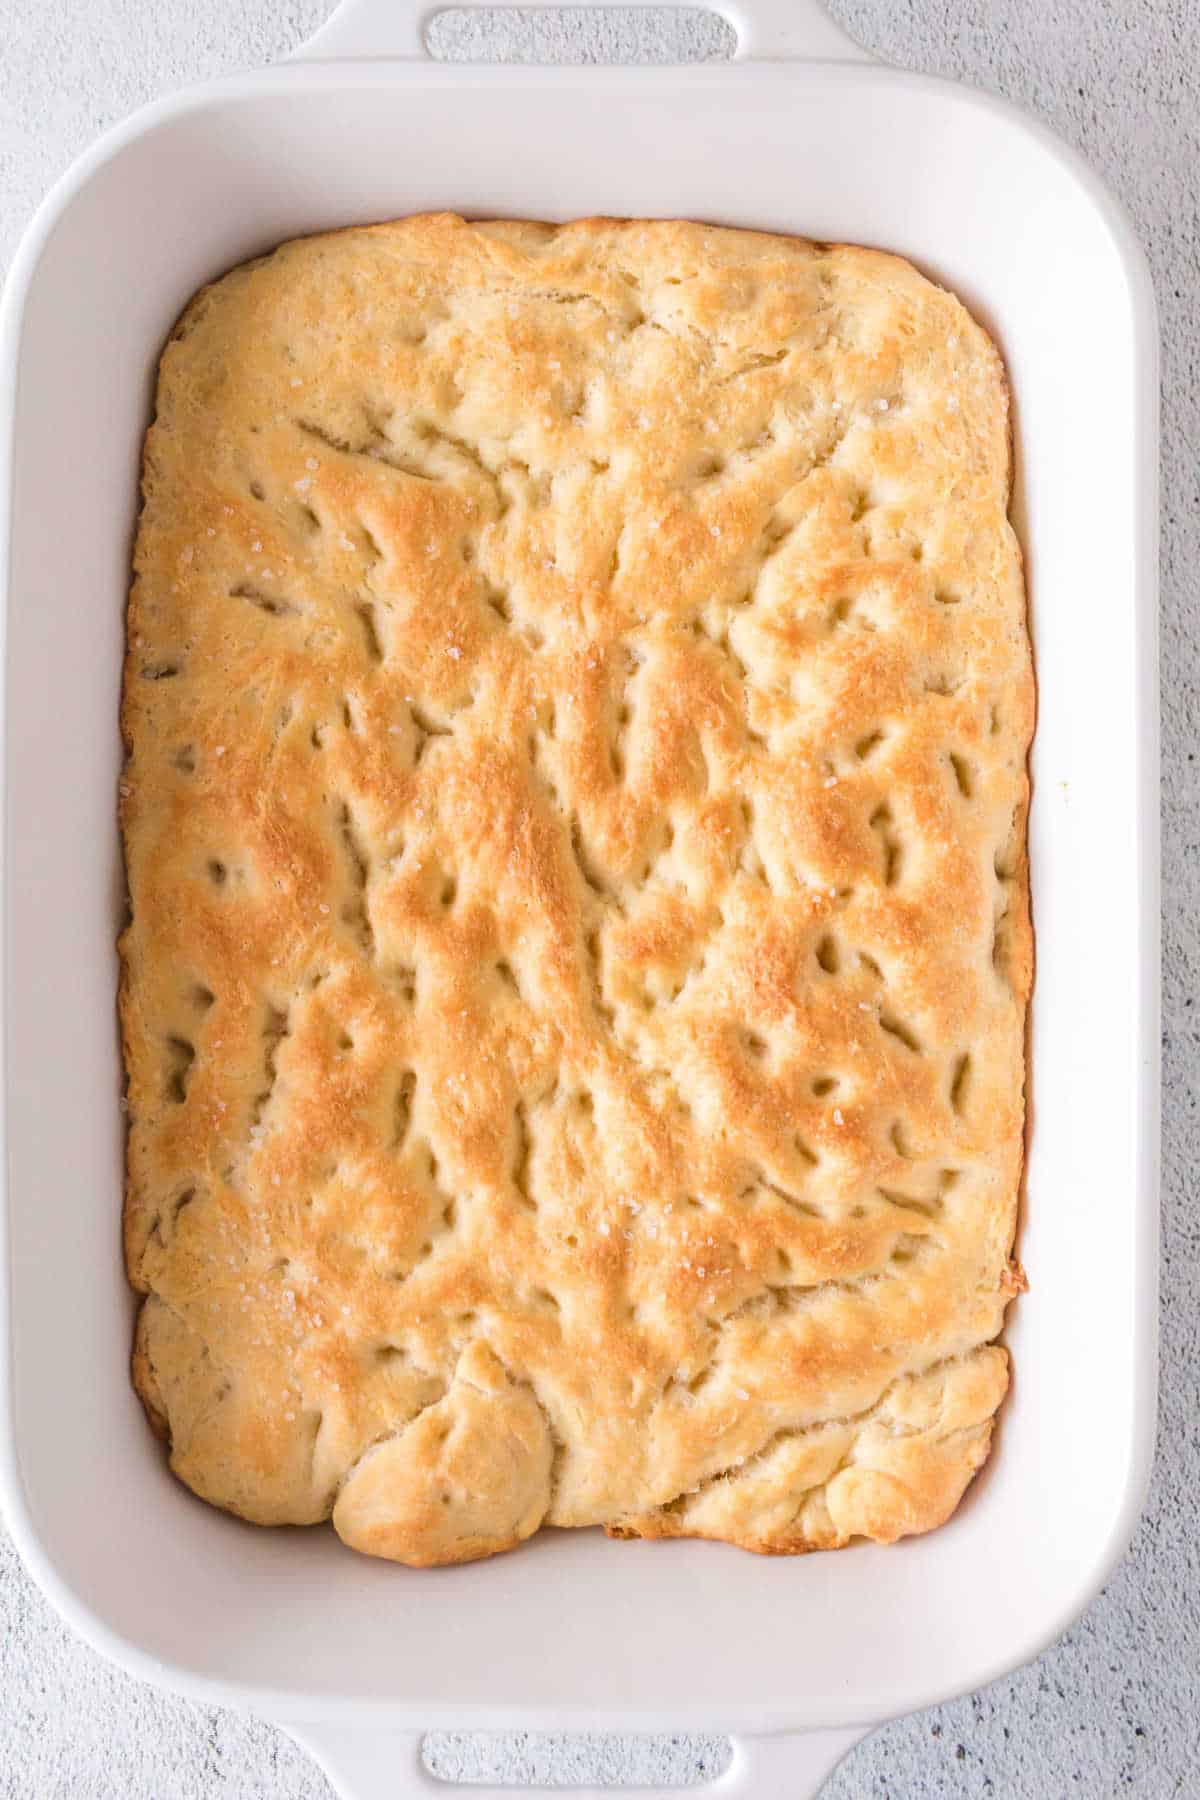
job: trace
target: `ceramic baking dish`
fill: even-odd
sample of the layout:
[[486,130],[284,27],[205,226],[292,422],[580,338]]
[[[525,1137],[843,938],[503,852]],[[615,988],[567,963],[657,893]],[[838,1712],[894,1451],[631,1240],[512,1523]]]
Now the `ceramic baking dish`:
[[[716,1790],[797,1800],[871,1724],[993,1680],[1054,1639],[1092,1597],[1127,1543],[1148,1473],[1154,1415],[1157,1077],[1156,336],[1150,278],[1125,220],[1076,157],[1025,116],[995,99],[871,64],[806,0],[750,0],[722,8],[740,36],[734,63],[676,68],[482,68],[432,63],[411,0],[351,0],[287,67],[220,82],[149,107],[84,156],[42,207],[13,267],[2,324],[7,631],[4,950],[7,1159],[3,1491],[8,1520],[32,1573],[71,1625],[129,1670],[202,1700],[246,1706],[288,1725],[352,1800],[425,1792],[421,1728],[719,1729],[735,1734],[734,1760]],[[899,1546],[775,1561],[700,1542],[611,1544],[597,1532],[545,1533],[522,1552],[452,1571],[415,1573],[347,1554],[328,1531],[254,1531],[196,1502],[169,1476],[126,1379],[131,1310],[119,1258],[122,1145],[113,940],[123,900],[115,814],[122,621],[140,449],[159,347],[184,301],[203,280],[293,234],[436,207],[554,219],[593,213],[688,216],[892,247],[959,292],[999,339],[1016,393],[1016,520],[1027,551],[1040,692],[1031,847],[1039,964],[1031,1032],[1033,1123],[1020,1250],[1032,1283],[1010,1326],[1016,1378],[993,1460],[947,1528]]]

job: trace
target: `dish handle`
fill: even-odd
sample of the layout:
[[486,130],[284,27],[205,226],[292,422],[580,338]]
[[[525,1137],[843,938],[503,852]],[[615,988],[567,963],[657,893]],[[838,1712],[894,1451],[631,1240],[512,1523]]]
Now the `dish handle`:
[[[325,24],[293,54],[299,60],[387,59],[430,60],[425,38],[429,24],[440,12],[460,10],[508,10],[514,0],[497,7],[489,0],[341,0]],[[737,37],[736,59],[790,59],[870,62],[876,60],[841,30],[827,14],[820,0],[681,0],[684,5],[717,13],[729,23]],[[589,4],[589,0],[515,0],[520,8],[569,10]],[[606,7],[662,7],[665,0],[599,0]]]
[[728,1767],[711,1782],[687,1789],[606,1786],[549,1790],[446,1782],[427,1771],[422,1760],[423,1732],[323,1724],[283,1725],[282,1729],[309,1754],[325,1774],[339,1800],[455,1800],[517,1800],[522,1793],[561,1793],[569,1800],[662,1800],[671,1793],[687,1800],[814,1800],[825,1780],[870,1728],[862,1728],[731,1738],[733,1756]]

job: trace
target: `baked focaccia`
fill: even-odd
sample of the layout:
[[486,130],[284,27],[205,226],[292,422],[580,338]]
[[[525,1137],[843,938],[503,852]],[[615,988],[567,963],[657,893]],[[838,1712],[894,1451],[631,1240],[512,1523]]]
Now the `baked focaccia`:
[[1018,547],[1009,522],[1009,404],[998,354],[959,302],[890,254],[678,222],[474,223],[433,215],[292,242],[199,293],[166,346],[146,449],[124,689],[121,810],[133,913],[120,945],[129,1132],[125,1246],[139,1307],[134,1380],[180,1478],[207,1500],[261,1523],[332,1522],[352,1547],[421,1566],[503,1551],[547,1523],[644,1536],[699,1535],[786,1553],[923,1531],[945,1520],[985,1457],[1008,1371],[997,1337],[1022,1274],[1011,1258],[1022,1151],[1025,1011],[1031,972],[1024,827],[1034,695]]

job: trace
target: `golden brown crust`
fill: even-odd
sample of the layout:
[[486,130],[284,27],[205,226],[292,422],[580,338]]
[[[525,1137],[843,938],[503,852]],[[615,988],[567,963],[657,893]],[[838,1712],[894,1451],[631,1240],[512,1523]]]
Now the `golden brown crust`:
[[419,1565],[493,1553],[548,1522],[650,1536],[697,1534],[785,1552],[925,1530],[947,1517],[985,1455],[1008,1364],[993,1342],[1022,1277],[1010,1260],[1022,1142],[1023,1022],[1032,966],[1024,834],[1033,692],[1019,557],[1008,519],[1008,407],[1000,359],[959,303],[893,256],[679,223],[469,224],[434,215],[292,243],[197,295],[166,349],[146,455],[122,719],[129,755],[120,800],[133,910],[122,944],[121,1012],[129,1077],[128,1272],[142,1295],[134,1378],[182,1479],[207,1499],[264,1523],[327,1519],[356,1547]]

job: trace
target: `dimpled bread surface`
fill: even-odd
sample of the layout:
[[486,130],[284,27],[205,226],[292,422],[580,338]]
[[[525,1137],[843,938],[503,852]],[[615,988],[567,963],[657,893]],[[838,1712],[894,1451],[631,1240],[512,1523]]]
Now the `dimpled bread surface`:
[[643,1536],[699,1535],[780,1553],[895,1539],[944,1522],[986,1456],[1008,1369],[997,1337],[1022,1274],[1011,1256],[1022,1157],[1025,1012],[1031,974],[1024,826],[1034,695],[1019,552],[1009,521],[1009,413],[1000,358],[961,304],[896,256],[679,222],[490,223],[429,215],[292,242],[199,293],[166,345],[145,456],[124,686],[121,809],[132,912],[121,942],[128,1123],[126,1262],[140,1299],[133,1378],[177,1475],[202,1498],[264,1525],[328,1520],[351,1547],[420,1566],[504,1551],[548,1523]]

